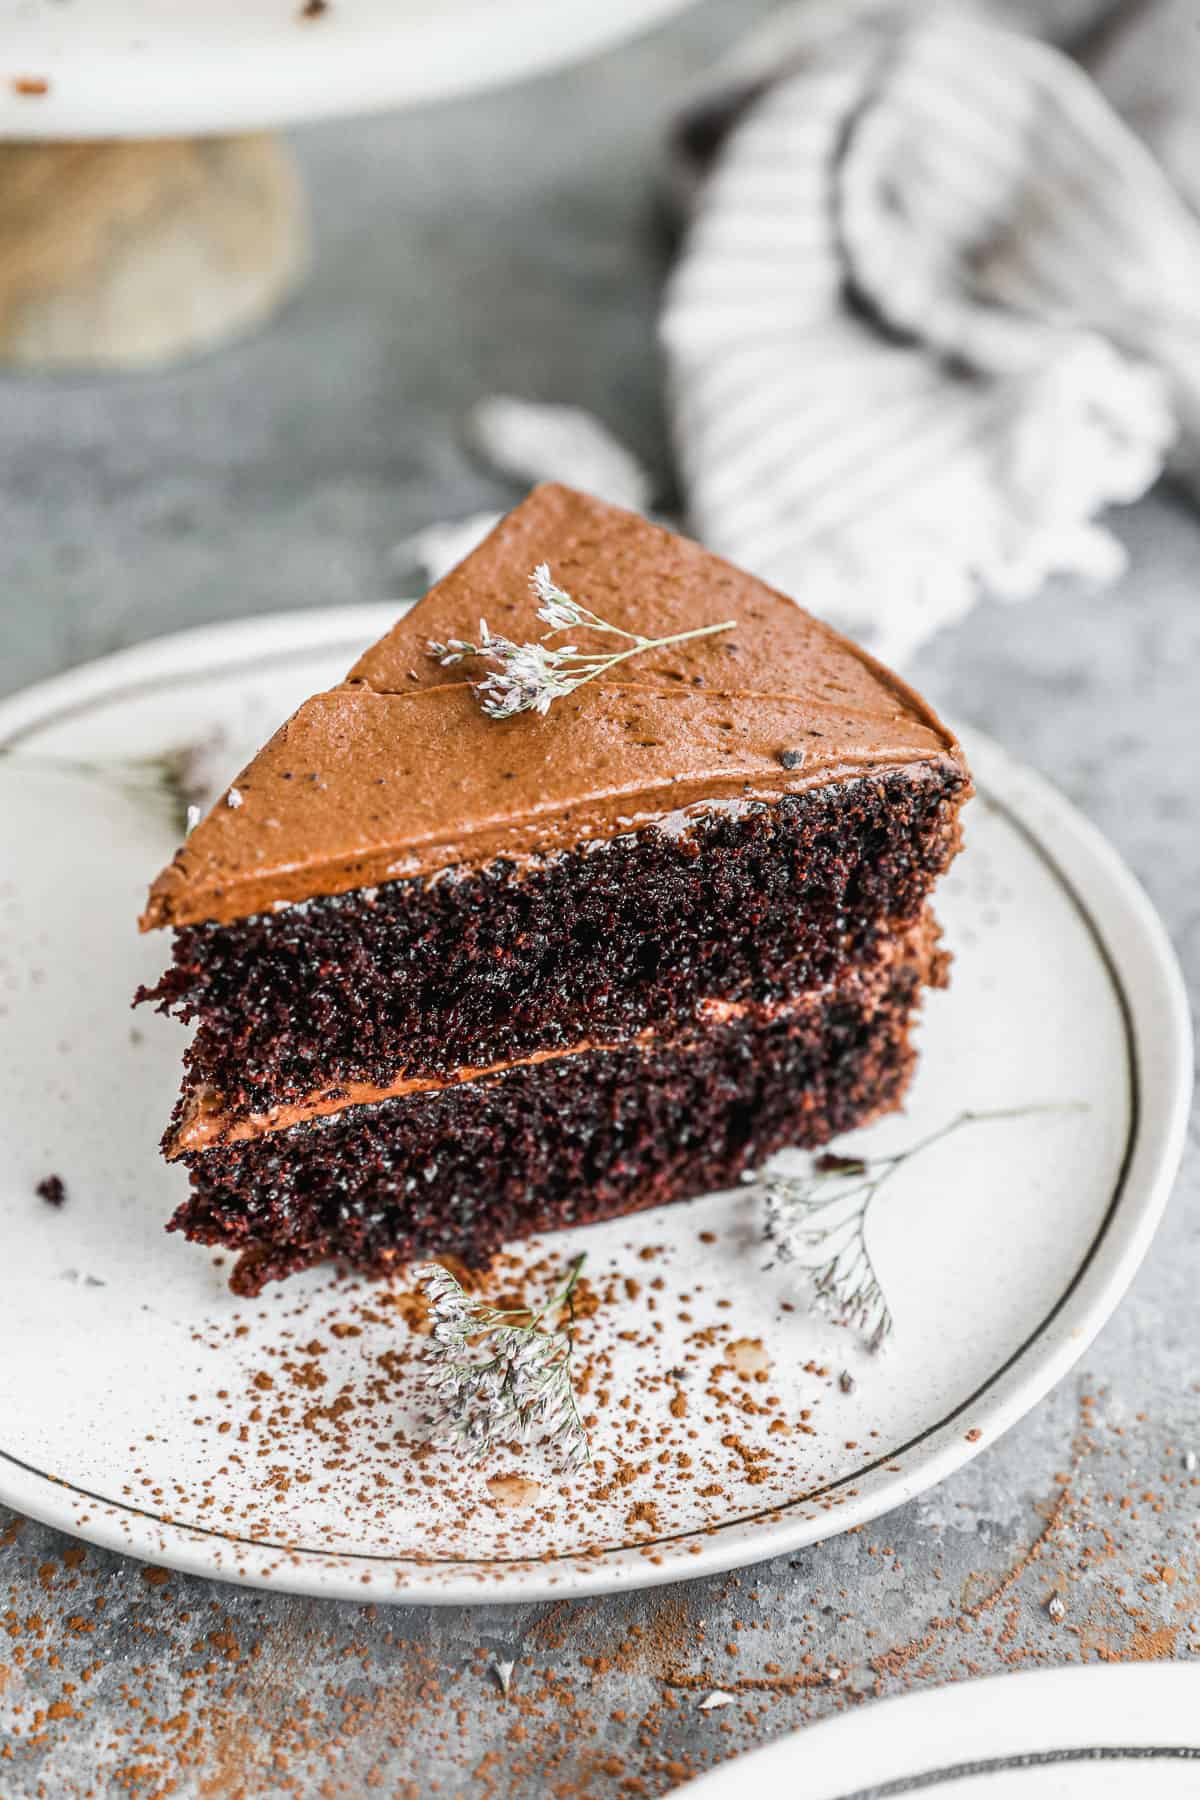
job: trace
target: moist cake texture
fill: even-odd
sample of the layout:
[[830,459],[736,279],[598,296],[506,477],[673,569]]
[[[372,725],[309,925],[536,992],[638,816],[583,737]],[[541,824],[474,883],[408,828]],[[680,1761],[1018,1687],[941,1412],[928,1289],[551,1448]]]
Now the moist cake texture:
[[346,1080],[384,1085],[401,1076],[433,1076],[595,1037],[628,1037],[647,1027],[679,1029],[703,1000],[779,1001],[871,959],[882,941],[919,914],[929,882],[946,860],[952,828],[940,783],[929,771],[868,777],[805,795],[708,814],[668,833],[654,826],[523,871],[510,862],[493,862],[472,879],[433,883],[410,879],[233,924],[186,926],[176,934],[175,965],[150,996],[201,1022],[186,1061],[190,1076],[240,1109],[261,1110]]
[[[958,745],[921,700],[869,657],[759,582],[648,522],[557,486],[539,489],[330,691],[306,703],[236,780],[153,885],[142,927],[174,927],[173,962],[157,985],[138,994],[196,1026],[164,1151],[187,1162],[193,1191],[172,1226],[242,1252],[237,1281],[244,1291],[330,1254],[376,1272],[439,1251],[480,1260],[507,1238],[682,1198],[729,1180],[786,1143],[812,1146],[900,1102],[914,1061],[908,1033],[923,987],[945,979],[927,896],[955,852],[969,779]],[[538,563],[600,616],[649,638],[731,618],[730,632],[644,653],[537,713],[488,719],[469,688],[481,666],[445,670],[427,654],[428,639],[473,638],[480,615],[518,642],[543,635],[528,579]]]
[[855,981],[776,1013],[758,1010],[696,1030],[679,1041],[590,1050],[435,1091],[344,1110],[311,1123],[186,1157],[196,1190],[171,1223],[196,1240],[243,1249],[233,1286],[245,1294],[330,1254],[378,1275],[414,1258],[451,1253],[478,1267],[506,1241],[537,1231],[586,1224],[725,1186],[784,1146],[814,1147],[896,1105],[912,1072],[909,1018],[929,961],[900,962],[876,986]]

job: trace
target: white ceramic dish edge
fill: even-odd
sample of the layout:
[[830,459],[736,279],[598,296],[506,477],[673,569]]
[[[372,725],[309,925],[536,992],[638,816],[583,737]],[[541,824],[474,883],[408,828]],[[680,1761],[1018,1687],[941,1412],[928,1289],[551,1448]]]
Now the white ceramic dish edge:
[[[1200,1754],[1200,1663],[1183,1663],[1039,1668],[895,1695],[868,1707],[869,1731],[859,1708],[790,1734],[709,1772],[678,1791],[693,1800],[731,1800],[752,1784],[760,1800],[777,1800],[803,1792],[804,1800],[863,1800],[886,1793],[935,1792],[958,1771],[993,1778],[1053,1759],[1081,1771],[1080,1792],[1086,1792],[1087,1753],[1146,1752],[1155,1748]],[[1137,1782],[1127,1793],[1147,1794],[1147,1763],[1139,1760]]]

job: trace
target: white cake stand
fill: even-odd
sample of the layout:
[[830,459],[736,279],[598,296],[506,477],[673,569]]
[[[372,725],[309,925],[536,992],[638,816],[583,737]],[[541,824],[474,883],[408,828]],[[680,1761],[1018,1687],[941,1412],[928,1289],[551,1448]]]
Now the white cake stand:
[[292,289],[306,265],[307,233],[303,192],[290,157],[271,127],[458,96],[552,68],[617,42],[678,10],[687,0],[0,0],[0,362],[30,366],[147,366],[209,347],[259,322]]

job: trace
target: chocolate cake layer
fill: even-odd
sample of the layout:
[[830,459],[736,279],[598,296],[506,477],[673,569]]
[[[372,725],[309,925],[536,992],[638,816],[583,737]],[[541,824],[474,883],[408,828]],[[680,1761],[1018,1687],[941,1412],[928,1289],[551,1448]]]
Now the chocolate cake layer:
[[588,1223],[720,1188],[785,1145],[816,1146],[900,1103],[914,1061],[908,1033],[922,983],[943,981],[943,961],[928,944],[919,954],[888,964],[873,983],[853,974],[833,994],[806,997],[785,1015],[716,1020],[675,1041],[577,1055],[513,1069],[486,1080],[348,1110],[316,1122],[187,1157],[193,1191],[171,1223],[195,1241],[228,1247],[241,1254],[232,1285],[243,1294],[328,1257],[377,1274],[421,1256],[452,1253],[479,1266],[504,1242],[535,1232]]
[[348,1081],[385,1086],[401,1076],[440,1076],[578,1043],[628,1041],[647,1030],[677,1032],[693,1021],[702,1000],[773,1003],[835,981],[848,967],[870,968],[884,945],[919,918],[929,890],[955,852],[964,777],[954,766],[918,764],[777,801],[724,809],[633,833],[523,868],[508,862],[435,882],[399,881],[238,922],[183,927],[175,936],[173,969],[141,996],[200,1026],[186,1057],[189,1082],[175,1125],[185,1116],[189,1089],[214,1094],[230,1117],[265,1111]]
[[922,985],[943,979],[927,898],[956,851],[970,777],[955,738],[905,682],[763,582],[648,521],[557,485],[536,491],[330,688],[306,700],[228,788],[153,883],[141,925],[174,929],[173,966],[140,996],[196,1027],[181,1097],[163,1148],[188,1163],[193,1193],[173,1222],[195,1239],[238,1249],[242,1291],[331,1255],[374,1272],[431,1252],[482,1260],[506,1239],[679,1199],[727,1182],[783,1145],[814,1146],[898,1103],[912,1064],[908,1025]]

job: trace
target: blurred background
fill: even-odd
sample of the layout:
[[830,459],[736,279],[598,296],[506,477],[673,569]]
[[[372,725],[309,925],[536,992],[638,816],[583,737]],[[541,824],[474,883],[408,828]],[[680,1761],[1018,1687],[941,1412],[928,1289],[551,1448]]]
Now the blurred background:
[[[585,409],[645,471],[611,493],[672,515],[902,660],[966,612],[979,590],[1037,594],[1055,573],[1110,580],[1122,561],[1090,521],[1151,485],[1200,387],[1192,368],[1200,230],[1157,219],[1138,160],[1147,137],[1187,209],[1197,35],[1188,5],[1120,6],[1106,0],[1010,0],[973,39],[954,41],[965,7],[706,1],[628,44],[491,92],[289,130],[297,170],[209,166],[202,180],[142,165],[81,171],[61,145],[6,144],[0,244],[9,248],[0,299],[0,688],[7,691],[85,659],[185,624],[419,593],[429,572],[413,533],[508,507],[541,471],[600,486],[593,456],[565,448],[552,420],[481,445],[472,410],[495,395]],[[61,97],[37,60],[43,43],[14,6],[2,132],[67,131],[92,90],[68,57]],[[333,5],[282,20],[309,60],[262,89],[269,116],[348,106],[336,81],[342,19]],[[986,454],[977,468],[938,444],[938,479],[923,498],[862,478],[892,450],[944,425],[969,390],[1004,418],[970,425]],[[1057,218],[1061,236],[1124,184],[1125,211],[1082,256],[1052,240],[1053,279],[1031,295],[1027,269],[986,271],[980,245],[1029,245]],[[1020,64],[1035,32],[1087,58],[1125,111],[1112,144],[1058,69]],[[980,83],[967,108],[996,112],[994,142],[966,140],[939,98],[905,91],[904,56],[932,44],[934,91]],[[1111,611],[1058,593],[1002,621],[987,607],[977,627],[999,655],[1078,603],[1093,626]],[[781,480],[749,520],[737,515],[738,453],[757,434]],[[500,16],[473,23],[463,82],[570,48],[487,50]],[[173,104],[183,125],[240,116],[255,102],[234,89],[211,104],[198,81]],[[164,108],[116,84],[102,119],[161,129]],[[873,443],[868,420],[895,407],[896,381],[928,396],[926,412]],[[1163,493],[1152,555],[1164,581],[1187,516]],[[842,488],[841,516],[779,552],[779,521],[826,514],[829,485]],[[839,134],[865,116],[887,141],[840,166]],[[766,207],[771,249],[758,265],[740,233]],[[223,240],[204,207],[235,217],[252,244]],[[628,30],[660,3],[616,9],[607,32]],[[942,187],[965,186],[968,228],[955,222]],[[1110,531],[1139,545],[1140,515],[1116,513]],[[925,320],[931,336],[912,356],[890,351]],[[811,123],[817,149],[787,139],[789,117]],[[342,85],[352,98],[366,91],[358,52]],[[221,289],[221,269],[240,262],[246,292]],[[783,101],[782,129],[763,142],[762,115]],[[134,373],[85,365],[145,359],[161,365]],[[191,252],[159,241],[176,214]],[[700,216],[680,265],[680,237],[699,194]],[[160,67],[187,67],[186,50],[169,40]],[[904,190],[899,213],[882,190],[889,169]],[[311,93],[312,45],[331,93]],[[433,564],[464,547],[453,535],[437,543]],[[942,379],[954,356],[978,379]],[[750,402],[723,436],[733,397]],[[821,382],[827,347],[843,361]],[[752,177],[769,160],[765,194]]]

